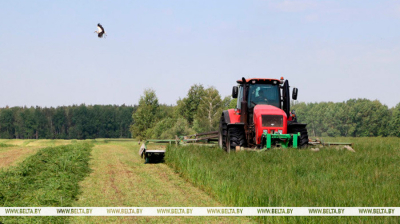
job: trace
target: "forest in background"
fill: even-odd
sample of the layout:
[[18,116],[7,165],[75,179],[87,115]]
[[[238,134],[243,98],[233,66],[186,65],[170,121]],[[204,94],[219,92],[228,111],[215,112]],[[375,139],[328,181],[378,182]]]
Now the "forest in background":
[[[220,116],[222,111],[227,109],[236,107],[236,99],[233,99],[229,96],[222,98],[216,89],[212,87],[206,89],[201,85],[193,85],[188,92],[186,97],[178,100],[176,106],[171,106],[168,111],[157,106],[158,100],[153,90],[146,90],[141,98],[139,102],[138,109],[133,116],[135,123],[132,127],[132,131],[133,137],[141,138],[174,138],[175,135],[181,136],[196,133],[218,130]],[[307,124],[309,136],[322,137],[336,137],[340,136],[351,137],[395,136],[400,137],[400,103],[393,108],[389,108],[377,100],[372,101],[367,99],[351,99],[344,102],[335,103],[331,102],[307,103],[295,101],[291,102],[291,110],[295,110],[299,122]]]
[[135,109],[134,106],[99,105],[87,106],[84,104],[79,105],[65,106],[55,108],[25,107],[0,108],[0,138],[35,139],[78,139],[107,138],[128,138],[132,136],[129,129],[132,122],[132,114]]
[[[133,106],[119,105],[78,105],[46,108],[36,107],[24,107],[0,108],[0,138],[39,139],[82,139],[105,138],[129,138],[146,139],[155,138],[166,139],[184,135],[217,130],[222,111],[227,109],[236,107],[236,99],[232,99],[230,96],[222,97],[214,87],[205,88],[200,84],[192,85],[185,97],[177,101],[175,105],[160,104],[155,91],[147,88],[139,100],[139,104]],[[331,102],[307,103],[294,101],[291,108],[296,113],[299,122],[306,123],[309,136],[328,136],[335,137],[339,136],[356,137],[389,136],[395,136],[400,137],[400,103],[391,109],[376,100],[372,101],[367,99],[351,99],[344,102],[335,103]]]
[[292,109],[295,110],[299,122],[307,124],[308,134],[309,136],[336,137],[340,136],[351,137],[395,136],[400,137],[400,103],[393,108],[389,108],[377,100],[372,101],[367,99],[351,99],[344,102],[339,102],[335,103],[331,102],[307,103],[292,103]]

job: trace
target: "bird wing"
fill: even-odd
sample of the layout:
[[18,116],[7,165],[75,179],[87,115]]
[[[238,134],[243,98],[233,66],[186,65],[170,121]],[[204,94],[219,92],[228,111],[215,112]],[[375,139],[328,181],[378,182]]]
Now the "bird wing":
[[97,25],[99,34],[100,32],[104,32],[104,29],[102,25],[100,24]]

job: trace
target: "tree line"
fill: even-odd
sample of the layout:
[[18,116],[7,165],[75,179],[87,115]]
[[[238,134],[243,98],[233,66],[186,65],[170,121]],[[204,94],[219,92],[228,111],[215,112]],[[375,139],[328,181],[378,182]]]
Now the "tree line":
[[35,139],[81,139],[104,138],[127,138],[131,137],[130,126],[132,123],[132,114],[136,108],[135,106],[99,105],[90,105],[80,104],[82,105],[64,106],[55,108],[29,107],[12,107],[0,108],[0,138]]
[[333,137],[340,136],[354,137],[391,136],[395,136],[400,137],[400,103],[393,108],[389,108],[377,100],[372,101],[367,99],[351,99],[344,102],[332,103],[334,102],[306,103],[305,102],[297,103],[292,102],[292,109],[294,109],[300,123],[307,123],[307,127],[309,136],[329,136]]
[[159,103],[155,91],[147,88],[139,100],[139,105],[130,106],[102,105],[78,105],[46,108],[38,107],[12,107],[0,108],[0,138],[35,139],[82,139],[105,138],[136,138],[140,139],[159,138],[163,139],[203,132],[217,130],[221,113],[223,109],[233,108],[231,97],[222,98],[217,90],[213,87],[205,88],[200,84],[195,84],[189,90],[187,96],[177,101],[176,105],[168,105]]
[[172,139],[176,136],[181,136],[217,130],[222,110],[229,108],[232,100],[230,96],[222,98],[218,91],[213,87],[205,88],[200,84],[194,84],[189,90],[186,97],[177,101],[176,105],[172,106],[164,105],[160,104],[154,90],[150,89],[146,89],[140,98],[138,108],[133,114],[133,123],[131,127],[132,137],[140,139]]
[[[175,135],[179,136],[202,132],[218,130],[220,116],[222,111],[227,109],[236,107],[236,99],[233,99],[229,96],[222,98],[217,90],[212,87],[205,89],[203,85],[197,84],[191,87],[188,92],[186,97],[177,101],[176,106],[160,106],[154,90],[146,90],[140,99],[138,109],[133,115],[134,124],[131,126],[132,136],[140,139],[149,138],[174,138]],[[367,99],[351,99],[347,101],[338,103],[330,102],[308,103],[293,101],[291,108],[295,111],[299,122],[307,124],[309,136],[321,137],[328,136],[334,137],[341,136],[353,137],[392,136],[400,137],[400,103],[393,108],[389,108],[377,100],[372,101]]]
[[[191,86],[186,96],[182,99],[178,99],[175,105],[160,104],[155,91],[147,88],[140,97],[138,105],[131,106],[121,105],[82,105],[64,106],[55,108],[25,107],[0,108],[0,138],[43,139],[81,139],[104,138],[170,139],[179,136],[218,130],[220,115],[223,110],[236,107],[236,99],[232,99],[230,96],[222,97],[214,87],[205,88],[201,83]],[[314,103],[292,102],[292,108],[296,113],[299,122],[306,123],[309,136],[347,136],[351,137],[372,136],[395,136],[400,137],[400,103],[391,109],[377,100],[373,101],[366,99],[351,99],[341,103],[326,102]]]

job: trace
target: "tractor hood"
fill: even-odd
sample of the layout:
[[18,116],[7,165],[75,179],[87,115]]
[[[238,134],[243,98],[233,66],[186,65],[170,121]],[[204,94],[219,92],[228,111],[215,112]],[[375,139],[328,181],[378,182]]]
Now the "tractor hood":
[[261,136],[264,131],[267,131],[268,133],[272,133],[278,132],[282,134],[287,134],[287,116],[285,112],[281,109],[274,106],[268,105],[256,105],[253,110],[253,116],[255,128],[256,138],[256,144],[261,144]]

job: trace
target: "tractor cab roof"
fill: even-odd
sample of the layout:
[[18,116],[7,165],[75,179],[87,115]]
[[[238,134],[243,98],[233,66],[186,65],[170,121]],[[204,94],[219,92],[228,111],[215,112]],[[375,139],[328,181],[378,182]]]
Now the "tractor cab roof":
[[[283,83],[283,78],[282,76],[281,80],[277,79],[263,78],[250,78],[245,80],[245,83],[271,83],[275,81],[277,81],[279,83]],[[237,80],[238,85],[239,84],[243,84],[244,83],[243,80]]]

